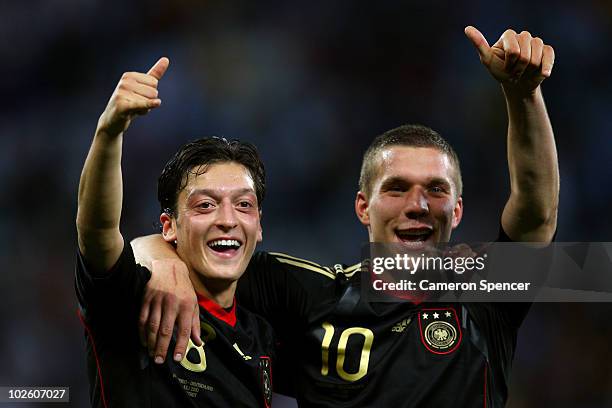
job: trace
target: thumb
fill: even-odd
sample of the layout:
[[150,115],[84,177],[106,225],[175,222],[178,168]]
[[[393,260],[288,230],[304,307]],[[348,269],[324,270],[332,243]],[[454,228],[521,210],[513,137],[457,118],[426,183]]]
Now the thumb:
[[464,30],[465,34],[475,47],[479,54],[482,61],[488,61],[491,51],[491,49],[487,41],[483,35],[479,30],[472,26],[467,26]]
[[165,57],[162,57],[151,67],[147,73],[147,74],[152,76],[159,80],[162,78],[166,71],[169,65],[169,59]]

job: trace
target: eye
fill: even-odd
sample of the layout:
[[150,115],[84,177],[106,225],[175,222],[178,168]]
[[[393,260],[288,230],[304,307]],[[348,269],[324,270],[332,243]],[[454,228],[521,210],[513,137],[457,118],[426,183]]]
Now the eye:
[[238,203],[238,207],[243,208],[252,208],[253,206],[253,204],[251,202],[247,201],[241,201]]
[[390,185],[387,189],[386,187],[386,191],[392,193],[402,193],[406,191],[406,189],[401,185]]
[[441,194],[446,192],[446,190],[440,186],[433,186],[429,188],[430,192],[437,194]]
[[212,202],[208,201],[204,201],[202,202],[197,204],[196,207],[196,208],[201,209],[212,209],[214,205]]

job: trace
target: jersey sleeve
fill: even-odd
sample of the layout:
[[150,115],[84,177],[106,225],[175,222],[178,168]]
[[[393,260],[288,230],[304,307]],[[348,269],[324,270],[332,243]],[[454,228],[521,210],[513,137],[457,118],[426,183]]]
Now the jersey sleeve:
[[[486,323],[481,324],[486,327],[491,327],[491,321],[486,317],[492,317],[492,321],[498,322],[498,318],[512,329],[518,330],[518,328],[526,316],[531,306],[531,302],[501,302],[499,303],[492,303],[490,309],[493,316],[489,314],[481,316],[476,315],[478,320],[486,320]],[[495,242],[513,242],[511,238],[505,232],[502,225],[500,223],[498,236]]]
[[146,284],[150,278],[150,273],[147,269],[136,264],[131,245],[125,244],[122,253],[114,266],[109,271],[102,273],[94,272],[88,265],[87,261],[81,253],[77,250],[75,273],[75,287],[81,313],[87,321],[92,321],[97,324],[118,324],[123,322],[134,325],[134,318],[138,316],[142,295]]
[[[502,320],[512,328],[517,330],[524,320],[531,306],[532,302],[511,302],[505,303],[501,302],[492,304],[493,308],[499,313]],[[534,248],[533,251],[536,251],[537,262],[543,268],[547,268],[549,264],[551,255],[550,246],[543,248]],[[498,237],[496,242],[514,242],[506,233],[500,224]],[[541,285],[545,279],[545,274],[541,274],[534,283]],[[552,240],[554,242],[556,235],[556,231]]]

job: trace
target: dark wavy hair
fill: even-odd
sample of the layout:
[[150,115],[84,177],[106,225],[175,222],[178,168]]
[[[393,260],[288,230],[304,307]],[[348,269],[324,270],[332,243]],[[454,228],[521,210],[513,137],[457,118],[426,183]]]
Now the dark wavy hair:
[[176,206],[179,193],[187,185],[189,174],[198,175],[203,174],[210,165],[228,162],[234,162],[242,165],[246,168],[253,180],[259,208],[260,210],[265,194],[265,170],[256,148],[253,144],[236,140],[229,140],[215,136],[203,138],[190,142],[181,147],[177,153],[167,162],[158,180],[158,200],[162,211],[176,217]]

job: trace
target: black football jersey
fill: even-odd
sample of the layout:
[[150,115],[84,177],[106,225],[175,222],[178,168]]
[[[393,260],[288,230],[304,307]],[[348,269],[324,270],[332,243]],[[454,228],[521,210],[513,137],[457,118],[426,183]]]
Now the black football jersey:
[[507,384],[516,342],[517,331],[529,308],[529,304],[520,303],[508,304],[482,303],[460,304],[393,302],[369,302],[363,298],[360,286],[360,265],[324,267],[312,262],[283,254],[259,252],[255,255],[246,273],[239,282],[237,296],[243,305],[267,318],[274,328],[280,343],[277,364],[277,391],[295,396],[302,407],[503,407],[507,398]]
[[210,300],[199,297],[203,346],[197,347],[190,341],[186,355],[180,363],[174,362],[171,355],[176,339],[171,340],[168,357],[162,365],[155,364],[138,340],[137,321],[144,289],[151,272],[135,263],[131,245],[125,245],[123,252],[113,270],[100,276],[90,273],[82,256],[77,254],[76,277],[76,288],[80,306],[79,315],[84,326],[87,343],[87,357],[91,405],[95,407],[269,407],[272,393],[272,364],[274,339],[270,326],[260,317],[235,304],[229,311]]

